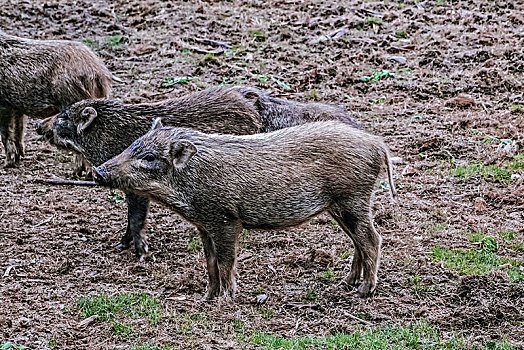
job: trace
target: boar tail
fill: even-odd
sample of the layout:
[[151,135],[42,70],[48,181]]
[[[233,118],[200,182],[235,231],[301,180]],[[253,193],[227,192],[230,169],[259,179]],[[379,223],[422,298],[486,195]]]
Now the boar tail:
[[393,172],[391,158],[388,150],[385,147],[385,156],[386,170],[388,178],[389,185],[392,199],[396,199],[397,195],[397,193],[393,179],[392,174]]

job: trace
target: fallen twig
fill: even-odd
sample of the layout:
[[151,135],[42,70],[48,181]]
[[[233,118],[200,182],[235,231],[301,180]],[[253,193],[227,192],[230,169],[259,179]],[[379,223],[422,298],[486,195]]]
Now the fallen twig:
[[355,320],[360,322],[364,324],[369,326],[373,325],[372,323],[363,319],[353,315],[347,312],[344,312],[344,315]]
[[55,179],[36,179],[35,181],[39,183],[51,184],[56,185],[66,185],[85,186],[97,186],[97,184],[93,181],[73,180],[69,180],[57,178]]
[[231,46],[229,43],[215,40],[203,38],[189,38],[199,43],[216,47],[222,47],[230,50]]

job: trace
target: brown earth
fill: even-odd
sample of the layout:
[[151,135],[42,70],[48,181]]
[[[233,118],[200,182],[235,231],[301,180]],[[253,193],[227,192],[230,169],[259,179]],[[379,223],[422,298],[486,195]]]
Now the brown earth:
[[[75,1],[53,2],[1,0],[0,28],[11,34],[39,39],[66,39],[87,41],[123,83],[116,83],[113,97],[132,102],[164,99],[225,82],[263,87],[288,98],[304,101],[322,101],[344,105],[368,129],[384,137],[395,156],[403,158],[395,167],[395,178],[399,191],[399,203],[392,203],[385,188],[377,190],[374,202],[375,223],[384,240],[378,288],[373,298],[359,299],[352,290],[339,289],[338,284],[349,269],[352,246],[345,234],[324,215],[301,227],[275,232],[251,232],[243,236],[239,256],[239,292],[233,301],[198,303],[207,286],[203,252],[192,253],[187,247],[195,229],[168,210],[153,204],[147,230],[152,253],[146,264],[139,264],[131,251],[118,251],[114,247],[125,229],[126,204],[114,202],[107,189],[37,184],[36,178],[70,177],[71,155],[65,155],[37,138],[32,120],[27,124],[25,160],[19,169],[0,169],[0,273],[4,274],[0,288],[0,340],[40,349],[48,348],[50,339],[56,340],[56,348],[74,349],[126,348],[126,344],[153,342],[183,348],[228,348],[253,347],[235,336],[232,320],[243,320],[246,332],[257,330],[288,336],[332,334],[337,331],[353,332],[360,324],[348,315],[363,317],[373,326],[408,323],[422,318],[439,328],[443,335],[462,335],[471,346],[501,338],[518,347],[524,346],[524,283],[510,282],[504,269],[482,276],[462,276],[431,259],[431,248],[437,244],[452,248],[474,248],[466,233],[480,230],[499,239],[498,255],[524,262],[522,251],[500,240],[499,231],[516,231],[515,243],[524,241],[524,172],[519,169],[511,183],[490,182],[476,176],[463,181],[449,174],[454,165],[476,160],[498,165],[508,157],[497,141],[482,142],[487,135],[516,140],[512,151],[523,149],[524,110],[514,106],[524,105],[524,7],[513,1],[461,1],[389,2],[261,0],[246,2]],[[137,332],[131,340],[110,334],[108,322],[95,322],[84,328],[76,326],[81,319],[75,305],[80,296],[129,291],[149,292],[160,300],[163,316],[155,327],[140,319],[132,321]],[[162,79],[175,76],[199,77],[190,83],[161,88]],[[259,312],[254,291],[261,287],[269,297],[263,308],[273,312]],[[193,322],[189,331],[180,325],[193,313],[205,313],[206,322]],[[385,69],[396,75],[366,82],[360,78]],[[432,293],[416,291],[408,281],[416,276]],[[216,47],[198,39],[211,39],[229,43],[231,48]],[[312,288],[318,293],[315,302],[305,302],[302,295]],[[325,281],[318,275],[330,267],[334,272],[334,281]],[[109,44],[107,36],[122,35],[118,45]],[[476,197],[484,197],[486,208],[474,205]],[[284,84],[260,78],[256,74],[273,77]]]

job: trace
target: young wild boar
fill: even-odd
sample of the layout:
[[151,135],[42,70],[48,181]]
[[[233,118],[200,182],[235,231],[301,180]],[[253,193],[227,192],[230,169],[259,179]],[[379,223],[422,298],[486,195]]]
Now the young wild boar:
[[[229,87],[221,86],[189,94],[180,98],[170,99],[159,103],[127,104],[107,99],[97,99],[81,101],[71,106],[60,114],[47,120],[41,124],[38,132],[46,136],[52,142],[80,152],[94,165],[99,165],[120,153],[136,139],[146,133],[150,127],[152,117],[162,117],[166,125],[180,127],[189,127],[207,133],[219,133],[243,135],[269,131],[277,127],[284,127],[319,119],[335,119],[347,121],[349,125],[357,125],[346,112],[342,113],[339,108],[317,104],[304,104],[273,98],[263,91],[252,88]],[[121,240],[119,248],[127,248],[133,240],[136,256],[143,260],[148,249],[145,237],[142,233],[148,210],[148,199],[131,193],[127,197],[128,211],[128,223],[126,233]]]
[[44,118],[57,113],[62,109],[78,101],[89,98],[105,97],[109,94],[112,78],[110,73],[97,56],[86,46],[78,42],[55,40],[31,40],[12,36],[0,31],[0,130],[6,155],[5,167],[13,167],[18,165],[24,153],[23,139],[24,115],[39,118]]
[[370,199],[375,185],[382,170],[386,169],[391,190],[395,194],[388,151],[381,138],[358,130],[346,124],[334,121],[310,123],[265,134],[243,136],[204,134],[191,129],[164,127],[156,120],[152,130],[137,140],[120,155],[93,169],[93,178],[100,184],[133,192],[168,206],[198,228],[203,243],[209,276],[208,298],[234,294],[237,241],[242,229],[279,229],[300,224],[324,211],[328,211],[353,241],[355,250],[351,273],[347,278],[348,283],[355,285],[364,277],[358,289],[359,296],[367,296],[375,290],[380,256],[381,237],[373,227]]

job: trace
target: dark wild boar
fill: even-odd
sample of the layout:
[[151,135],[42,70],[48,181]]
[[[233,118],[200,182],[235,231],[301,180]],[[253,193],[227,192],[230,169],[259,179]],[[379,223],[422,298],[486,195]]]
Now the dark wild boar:
[[[120,153],[136,139],[144,134],[150,129],[152,117],[162,117],[165,125],[180,127],[189,127],[207,133],[219,133],[243,135],[273,130],[277,127],[284,127],[319,119],[337,119],[353,125],[358,125],[349,115],[338,107],[318,104],[307,104],[270,97],[268,93],[254,88],[223,86],[189,94],[180,98],[171,99],[157,103],[127,104],[107,99],[97,99],[81,101],[70,107],[57,116],[50,118],[40,126],[39,132],[55,143],[80,152],[94,165],[99,165]],[[128,223],[126,232],[118,246],[126,249],[133,240],[136,256],[143,260],[148,250],[146,238],[142,233],[148,210],[148,198],[129,193],[127,200],[128,208]]]
[[156,121],[151,131],[137,140],[120,155],[93,169],[93,178],[100,184],[133,192],[163,204],[172,209],[198,228],[204,247],[209,277],[208,298],[234,294],[237,242],[241,229],[279,229],[300,224],[324,211],[328,211],[353,241],[355,249],[351,272],[345,282],[355,285],[364,277],[358,289],[359,296],[367,296],[375,290],[380,257],[381,237],[373,226],[370,200],[374,188],[382,171],[386,170],[392,195],[395,195],[389,153],[381,138],[358,130],[344,123],[331,121],[310,123],[265,134],[243,136],[204,134],[191,129],[164,127]]
[[360,128],[359,124],[351,117],[345,108],[335,105],[320,103],[306,103],[275,97],[269,93],[255,88],[242,86],[236,88],[246,97],[253,100],[255,107],[260,115],[261,127],[261,132],[268,132],[292,126],[300,125],[309,122],[334,120],[338,120],[346,123],[356,128]]
[[62,109],[80,100],[108,96],[112,80],[111,74],[97,56],[85,45],[77,42],[58,40],[37,40],[25,39],[9,35],[0,30],[0,130],[6,155],[5,167],[13,167],[19,165],[20,160],[24,153],[23,137],[24,129],[24,115],[39,118],[45,118],[57,113]]

